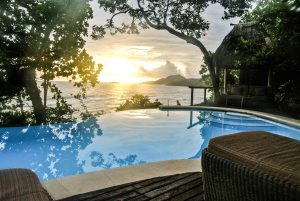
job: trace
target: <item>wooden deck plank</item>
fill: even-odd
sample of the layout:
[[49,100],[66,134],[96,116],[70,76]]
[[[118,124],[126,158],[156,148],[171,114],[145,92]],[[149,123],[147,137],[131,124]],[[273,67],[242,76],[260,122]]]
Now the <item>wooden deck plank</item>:
[[203,194],[203,186],[201,185],[199,185],[183,193],[173,197],[172,200],[175,201],[191,200],[195,197],[199,195]]
[[183,179],[177,180],[169,184],[156,189],[149,192],[145,193],[145,195],[152,198],[167,192],[172,189],[175,189],[180,187],[181,186],[186,184],[200,178],[198,178],[193,175],[190,176]]
[[163,180],[159,182],[152,183],[151,185],[143,186],[143,187],[138,189],[138,192],[142,194],[146,193],[153,190],[158,189],[164,186],[171,184],[176,181],[190,176],[190,174],[186,175],[187,174],[179,174],[181,175],[176,175],[167,177]]
[[188,173],[155,178],[145,180],[121,185],[108,188],[80,195],[78,195],[68,198],[59,201],[69,201],[73,200],[80,201],[126,201],[124,200],[133,201],[137,201],[150,200],[155,201],[172,200],[176,201],[191,200],[203,201],[203,191],[202,174],[198,172],[196,173]]
[[[120,189],[123,189],[124,192],[129,192],[130,189],[126,188],[130,185],[128,184],[123,184],[121,185],[120,185],[104,189],[102,189],[98,191],[87,193],[79,195],[73,196],[69,198],[62,199],[61,201],[70,201],[74,200],[75,197],[77,197],[78,201],[83,201],[87,200],[89,201],[93,199],[95,197],[112,192],[116,191]],[[130,182],[131,186],[135,185],[140,186],[142,186],[154,183],[166,179],[165,177],[156,177],[158,178],[154,178],[146,180],[139,181],[131,183]],[[114,192],[113,194],[115,194]],[[80,200],[79,198],[80,196]]]
[[172,189],[171,190],[160,195],[150,200],[153,201],[160,201],[167,200],[178,195],[187,191],[188,191],[196,186],[200,185],[201,186],[203,182],[198,179],[183,185],[179,186],[178,188]]
[[186,201],[204,201],[204,193],[200,194],[199,194],[194,197],[191,198]]
[[158,178],[153,178],[140,181],[132,183],[132,185],[133,185],[137,188],[138,188],[150,185],[154,183],[159,182],[166,179],[166,177],[156,177]]
[[[153,197],[157,196],[163,193],[164,192],[157,191],[157,189],[161,189],[162,188],[166,189],[166,186],[170,186],[173,183],[191,176],[196,173],[185,173],[187,174],[174,175],[166,177],[164,177],[165,179],[158,182],[156,182],[147,186],[144,186],[136,190],[142,195],[131,199],[131,201],[138,201],[149,200],[144,197],[145,196],[149,198],[149,199]],[[147,195],[147,193],[154,194],[151,196]],[[169,191],[171,189],[170,187]],[[154,192],[154,193],[152,192],[153,190]],[[198,176],[197,174],[196,176]]]
[[[175,177],[169,178],[171,177],[165,177],[155,178],[140,182],[134,183],[132,185],[132,189],[134,189],[134,193],[133,190],[127,190],[122,195],[118,194],[118,196],[114,196],[111,200],[116,200],[117,197],[121,199],[121,200],[132,199],[135,197],[139,197],[138,200],[147,200],[148,196],[146,195],[145,197],[145,192],[150,189],[159,188],[161,187],[159,186],[169,185],[173,180],[174,179],[175,181],[188,177],[193,174],[186,174],[182,175],[178,175]],[[124,192],[125,191],[121,190],[122,191]],[[105,199],[108,200],[110,199]]]
[[[134,193],[136,197],[137,196],[141,194],[139,194],[133,190],[135,190],[135,187],[131,185],[127,185],[127,186],[122,187],[116,190],[112,191],[102,194],[101,194],[95,197],[99,200],[107,200],[117,197],[122,197],[123,194],[130,192],[130,193]],[[132,195],[131,197],[133,197]]]
[[[114,201],[122,200],[129,200],[134,197],[140,196],[140,194],[136,193],[138,192],[132,191],[130,192],[128,192],[121,194],[109,197],[97,197],[97,200]],[[141,196],[142,196],[148,199],[146,196],[142,195]]]

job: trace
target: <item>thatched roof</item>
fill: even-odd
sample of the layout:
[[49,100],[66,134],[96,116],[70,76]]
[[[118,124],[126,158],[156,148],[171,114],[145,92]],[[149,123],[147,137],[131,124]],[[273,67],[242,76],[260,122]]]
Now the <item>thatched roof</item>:
[[245,55],[236,52],[236,49],[241,40],[241,37],[245,38],[249,40],[255,44],[259,44],[266,43],[266,34],[261,24],[260,24],[256,22],[251,22],[249,23],[242,23],[235,25],[228,35],[224,38],[220,46],[219,46],[214,54],[214,60],[217,67],[222,68],[232,68],[235,60],[239,59],[240,58]]

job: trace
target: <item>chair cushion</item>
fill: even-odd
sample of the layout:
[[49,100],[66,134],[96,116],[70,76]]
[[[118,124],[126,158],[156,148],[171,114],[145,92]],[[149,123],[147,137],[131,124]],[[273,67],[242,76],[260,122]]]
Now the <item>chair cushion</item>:
[[235,134],[217,137],[210,140],[208,148],[209,152],[227,159],[231,161],[251,168],[256,170],[260,170],[266,173],[291,182],[300,186],[300,141],[266,132],[258,131],[256,132],[243,132]]
[[51,199],[48,193],[43,187],[40,182],[38,178],[31,170],[23,169],[9,169],[5,170],[0,170],[0,200],[11,201],[50,201]]

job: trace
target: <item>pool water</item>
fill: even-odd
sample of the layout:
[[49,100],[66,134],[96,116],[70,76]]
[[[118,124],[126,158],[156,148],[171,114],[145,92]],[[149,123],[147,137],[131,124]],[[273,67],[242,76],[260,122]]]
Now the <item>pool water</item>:
[[165,160],[197,158],[201,157],[201,151],[206,148],[210,139],[217,136],[243,131],[253,130],[259,130],[268,131],[300,140],[300,130],[253,116],[235,113],[211,111],[163,111],[152,109],[154,110],[136,110],[107,114],[97,118],[84,121],[38,126],[31,126],[4,128],[0,128],[0,169],[7,168],[28,168],[36,172],[41,180],[46,180],[110,168]]

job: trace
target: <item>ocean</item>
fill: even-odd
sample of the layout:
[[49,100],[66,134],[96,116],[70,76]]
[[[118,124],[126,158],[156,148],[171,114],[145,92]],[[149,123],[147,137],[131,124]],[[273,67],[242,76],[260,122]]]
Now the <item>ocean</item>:
[[[152,102],[157,99],[164,105],[176,105],[178,100],[181,105],[190,105],[190,89],[185,86],[176,86],[156,85],[152,84],[132,83],[100,83],[93,87],[88,87],[87,93],[87,97],[84,102],[90,112],[99,112],[110,113],[115,111],[117,107],[127,99],[131,97],[136,94],[141,94],[149,97]],[[78,92],[77,88],[72,86],[70,82],[57,81],[54,82],[61,91],[63,96],[67,101],[70,104],[75,108],[80,109],[80,102],[72,97],[70,94],[74,94]],[[199,89],[194,91],[194,103],[198,103],[203,102],[203,89]],[[48,106],[54,106],[55,102],[51,98],[51,94],[48,97]]]

